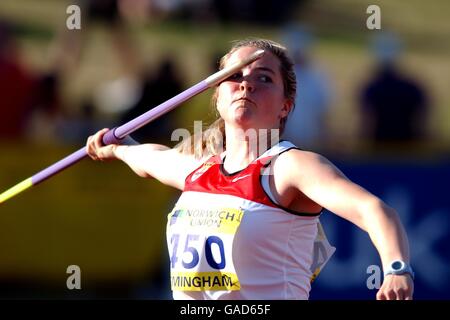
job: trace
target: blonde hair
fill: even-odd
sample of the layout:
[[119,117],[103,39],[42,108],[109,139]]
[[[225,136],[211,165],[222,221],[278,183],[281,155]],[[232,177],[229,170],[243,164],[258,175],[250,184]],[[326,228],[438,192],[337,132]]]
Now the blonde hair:
[[[232,54],[242,47],[253,47],[270,52],[278,58],[280,62],[280,71],[283,81],[285,98],[291,101],[292,105],[291,111],[295,107],[296,85],[296,76],[294,70],[294,65],[293,60],[289,56],[286,48],[280,44],[270,40],[264,39],[247,39],[243,40],[235,41],[230,51],[221,58],[219,68],[220,70],[224,68],[225,64]],[[215,155],[220,153],[226,149],[225,122],[220,116],[200,135],[196,134],[192,135],[189,139],[186,139],[176,146],[176,149],[182,153],[194,154],[197,159],[209,155]],[[216,89],[211,100],[213,107],[216,108],[218,90]],[[283,133],[287,117],[283,117],[280,122],[280,135]]]

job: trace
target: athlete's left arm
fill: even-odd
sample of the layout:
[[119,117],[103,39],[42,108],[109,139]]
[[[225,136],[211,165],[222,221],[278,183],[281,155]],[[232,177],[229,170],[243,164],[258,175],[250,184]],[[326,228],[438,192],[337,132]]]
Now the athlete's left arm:
[[[282,177],[289,186],[296,188],[318,204],[341,217],[353,223],[367,232],[378,251],[384,267],[394,260],[401,259],[409,264],[409,246],[406,233],[395,210],[389,206],[380,199],[363,188],[349,180],[342,172],[323,156],[310,152],[298,150],[292,150],[278,159],[276,166],[278,177]],[[377,299],[411,299],[413,292],[413,281],[407,273],[403,275],[387,275],[377,295]]]

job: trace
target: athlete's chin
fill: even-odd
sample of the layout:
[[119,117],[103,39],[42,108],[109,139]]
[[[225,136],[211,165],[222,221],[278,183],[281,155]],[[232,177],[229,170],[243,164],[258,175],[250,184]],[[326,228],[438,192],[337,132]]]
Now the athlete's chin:
[[234,110],[234,118],[237,120],[241,120],[243,121],[250,120],[252,116],[252,112],[253,113],[251,109],[247,107],[239,107]]
[[244,127],[248,127],[252,122],[252,113],[247,110],[242,110],[242,108],[239,108],[235,113],[233,119],[236,125]]

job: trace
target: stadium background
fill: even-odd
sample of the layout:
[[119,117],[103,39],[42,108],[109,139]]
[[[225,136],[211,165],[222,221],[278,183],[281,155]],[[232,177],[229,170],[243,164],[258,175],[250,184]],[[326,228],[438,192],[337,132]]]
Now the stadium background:
[[[325,116],[327,139],[315,148],[336,163],[349,177],[377,195],[398,210],[410,238],[412,262],[417,276],[415,298],[420,299],[450,299],[450,210],[447,184],[450,179],[450,94],[448,89],[450,73],[450,25],[448,21],[449,3],[445,1],[330,1],[267,1],[265,8],[250,1],[240,1],[247,6],[240,8],[236,1],[228,1],[235,13],[223,8],[224,1],[120,1],[123,19],[118,30],[113,28],[114,18],[88,23],[83,9],[81,31],[66,30],[67,6],[74,2],[50,0],[1,0],[0,5],[0,22],[7,25],[15,46],[14,55],[34,78],[57,73],[58,111],[33,113],[34,122],[17,133],[0,135],[0,187],[1,191],[26,178],[83,145],[86,133],[119,123],[123,105],[116,103],[129,93],[127,85],[141,69],[153,74],[165,57],[173,58],[184,89],[212,73],[216,56],[228,48],[231,40],[254,36],[271,38],[281,42],[289,25],[300,23],[312,30],[315,37],[312,57],[328,74],[333,87],[331,106]],[[170,297],[168,278],[168,261],[164,236],[166,214],[172,206],[179,193],[154,181],[140,179],[121,163],[103,164],[85,161],[2,205],[0,211],[0,298],[102,298],[165,299]],[[379,31],[366,29],[367,7],[371,4],[380,5],[382,15],[382,28],[398,35],[404,43],[401,66],[423,86],[430,98],[426,139],[401,146],[373,148],[360,134],[363,119],[358,104],[358,93],[372,71],[374,63],[369,40]],[[328,213],[323,216],[324,227],[337,251],[312,287],[311,299],[373,299],[376,292],[367,288],[367,267],[380,262],[367,236],[355,227]],[[209,104],[210,93],[204,93],[173,112],[176,126],[192,129],[194,120],[211,119]],[[66,284],[68,265],[79,265],[82,272],[82,290],[67,290]],[[125,50],[119,53],[113,35],[117,30],[126,34]],[[12,107],[0,99],[0,117],[5,118]],[[121,55],[134,54],[135,59],[124,65]],[[54,122],[63,123],[56,130],[46,130]],[[67,50],[79,50],[82,54],[74,58]],[[167,138],[171,133],[168,129],[161,134]],[[91,108],[84,108],[87,100],[91,102]],[[128,53],[127,44],[133,44]]]

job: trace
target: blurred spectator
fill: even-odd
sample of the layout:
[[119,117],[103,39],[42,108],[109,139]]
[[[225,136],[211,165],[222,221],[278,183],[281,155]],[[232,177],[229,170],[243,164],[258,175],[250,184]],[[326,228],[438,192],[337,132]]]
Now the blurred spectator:
[[87,9],[90,22],[99,22],[104,24],[110,33],[115,50],[125,70],[133,72],[137,71],[137,55],[125,22],[119,9],[119,0],[83,0],[87,2]]
[[[116,55],[121,66],[121,74],[118,79],[108,82],[104,81],[97,86],[93,87],[93,91],[83,98],[76,111],[66,113],[64,118],[57,119],[53,124],[59,139],[67,143],[77,143],[85,141],[86,137],[99,127],[112,127],[113,120],[107,116],[116,116],[121,110],[114,109],[129,107],[126,104],[134,93],[135,86],[133,80],[139,69],[140,61],[128,31],[124,15],[131,20],[133,14],[137,14],[137,8],[146,8],[148,0],[137,1],[115,0],[77,0],[76,3],[81,7],[82,15],[82,30],[75,30],[61,29],[59,37],[54,43],[53,52],[53,66],[58,72],[66,77],[76,73],[83,63],[82,57],[86,46],[90,44],[89,39],[96,28],[103,28],[110,37],[112,46],[111,53]],[[105,96],[104,92],[110,95],[115,103],[107,106],[98,103],[98,96]],[[113,96],[110,91],[118,88],[121,90],[115,90]],[[103,113],[100,118],[97,113]]]
[[27,139],[35,141],[52,141],[57,139],[55,130],[56,126],[56,119],[61,109],[60,85],[59,76],[56,72],[50,72],[43,74],[35,74],[26,68],[20,61],[20,54],[14,41],[10,28],[4,24],[0,24],[0,86],[2,95],[0,125],[0,139]]
[[[155,107],[178,94],[182,91],[183,86],[177,71],[172,60],[168,58],[162,61],[156,74],[148,73],[144,76],[143,83],[143,87],[141,95],[137,102],[130,110],[123,115],[121,122],[124,123],[131,120]],[[178,127],[176,119],[176,112],[172,111],[160,117],[155,121],[148,124],[136,131],[131,135],[139,141],[146,142],[150,141],[154,142],[167,143],[173,130]]]
[[60,93],[60,77],[55,71],[40,75],[37,79],[35,93],[31,102],[33,109],[26,126],[27,139],[34,141],[46,141],[46,142],[59,140],[56,130],[58,119],[62,110],[62,105]]
[[289,18],[290,13],[292,13],[294,7],[304,3],[305,1],[300,1],[286,0],[282,1],[272,0],[261,1],[249,0],[212,0],[214,9],[219,19],[223,23],[237,22],[254,23],[259,23],[264,25],[271,24],[275,25],[280,23]]
[[18,139],[23,138],[26,125],[31,113],[34,88],[34,81],[31,72],[23,65],[19,59],[20,54],[12,35],[10,26],[0,22],[0,84],[1,98],[0,135],[0,139]]
[[86,138],[101,127],[107,127],[109,123],[103,123],[95,118],[95,107],[91,98],[86,98],[81,102],[79,114],[68,116],[56,122],[56,128],[58,137],[65,143],[74,144],[79,144],[84,142]]
[[424,90],[412,79],[401,72],[397,65],[397,61],[400,51],[400,41],[392,35],[381,35],[374,40],[374,50],[377,66],[374,74],[362,90],[360,100],[361,108],[363,116],[362,129],[364,135],[370,141],[383,144],[390,143],[404,143],[417,141],[425,136],[427,113],[427,99]]
[[288,118],[283,136],[284,139],[291,141],[299,147],[306,149],[318,148],[326,146],[328,131],[325,119],[330,103],[331,89],[327,78],[323,72],[313,62],[310,55],[313,38],[311,34],[304,27],[298,26],[289,26],[286,30],[284,36],[284,43],[290,51],[295,63],[295,71],[297,79],[297,94],[294,108]]
[[109,24],[115,24],[120,23],[119,7],[118,0],[82,0],[81,2],[85,4],[87,11],[89,19],[96,20]]
[[136,51],[127,28],[127,25],[123,16],[126,9],[118,10],[125,5],[120,5],[119,0],[78,0],[77,3],[81,8],[83,14],[81,30],[69,30],[65,27],[60,31],[59,38],[54,46],[55,64],[62,70],[66,69],[70,72],[74,72],[79,66],[83,51],[86,39],[91,34],[95,27],[103,27],[112,39],[113,51],[117,56],[123,68],[126,73],[135,73],[138,69],[138,61]]

